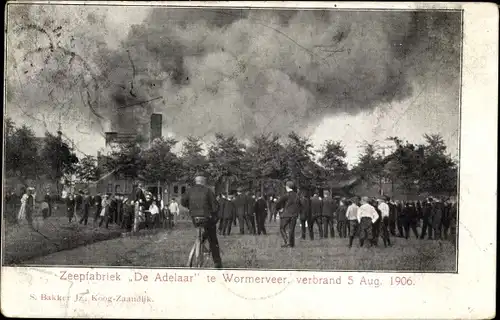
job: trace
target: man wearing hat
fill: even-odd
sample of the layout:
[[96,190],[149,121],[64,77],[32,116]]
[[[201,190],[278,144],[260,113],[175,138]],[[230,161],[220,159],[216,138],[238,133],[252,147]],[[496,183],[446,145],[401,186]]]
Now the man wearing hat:
[[288,181],[285,186],[287,194],[281,197],[278,201],[276,206],[277,210],[283,209],[283,211],[280,215],[280,232],[283,239],[284,243],[281,247],[288,247],[293,248],[295,244],[295,229],[297,218],[300,214],[301,206],[300,200],[298,194],[297,194],[295,185],[293,181]]
[[323,237],[327,239],[330,230],[330,237],[333,238],[335,237],[334,221],[335,213],[337,209],[337,204],[335,200],[331,197],[329,191],[325,190],[324,193],[324,197],[322,201],[323,232]]
[[246,197],[247,196],[242,193],[243,189],[239,186],[237,189],[237,194],[234,200],[234,204],[236,209],[236,215],[238,222],[240,233],[240,234],[244,234],[245,233],[244,228],[245,230],[245,218],[247,214],[248,210],[248,206],[247,208],[248,202]]
[[386,247],[391,245],[390,239],[389,226],[389,221],[390,209],[388,203],[390,199],[388,196],[384,196],[382,199],[378,199],[378,209],[379,209],[382,220],[381,227],[382,238],[384,243],[385,248]]
[[346,238],[347,236],[347,219],[346,215],[347,207],[347,200],[344,198],[342,198],[336,211],[337,227],[337,231],[340,238]]
[[181,203],[184,207],[188,208],[190,214],[193,219],[197,217],[203,217],[207,219],[204,226],[203,240],[208,239],[211,252],[215,267],[216,268],[222,268],[222,264],[217,236],[217,219],[218,206],[214,192],[210,188],[206,186],[206,177],[204,173],[198,172],[195,177],[195,185],[185,192],[182,198]]
[[256,218],[257,226],[257,234],[260,235],[261,233],[265,235],[267,234],[265,226],[265,223],[267,215],[268,210],[267,205],[267,203],[264,198],[260,193],[257,193],[257,198],[255,202],[253,210],[255,214]]
[[249,191],[245,193],[247,205],[246,203],[247,210],[245,218],[246,223],[248,230],[249,228],[249,233],[253,234],[254,236],[256,233],[256,215],[254,210],[255,202],[255,197],[251,195]]
[[346,213],[346,217],[348,222],[349,244],[349,248],[351,248],[353,243],[353,240],[356,235],[358,231],[358,209],[359,209],[357,205],[358,199],[354,196],[349,202],[348,200],[348,205]]
[[84,223],[84,225],[87,225],[88,221],[89,214],[91,202],[89,195],[87,190],[86,190],[81,193],[83,193],[81,201],[81,218],[79,222],[80,224]]
[[314,227],[315,223],[318,227],[319,235],[320,240],[323,236],[322,221],[322,200],[319,196],[319,193],[316,189],[313,196],[310,200],[311,218],[311,224],[310,229],[312,233],[311,235],[311,239],[314,239]]

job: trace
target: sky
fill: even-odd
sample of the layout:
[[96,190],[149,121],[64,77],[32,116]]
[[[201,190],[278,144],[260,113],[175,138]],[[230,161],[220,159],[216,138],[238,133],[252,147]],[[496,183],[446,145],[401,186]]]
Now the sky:
[[235,135],[244,140],[259,134],[286,134],[293,130],[310,138],[317,150],[327,140],[341,140],[347,152],[347,160],[350,165],[356,163],[364,141],[388,145],[386,138],[393,135],[415,143],[423,142],[424,133],[442,135],[452,156],[458,156],[460,83],[461,15],[457,12],[429,11],[378,11],[197,9],[52,5],[12,5],[8,6],[6,89],[6,114],[19,125],[27,124],[40,136],[47,130],[54,133],[60,126],[65,135],[72,140],[79,152],[95,155],[104,145],[104,131],[142,132],[147,130],[149,115],[154,112],[163,114],[163,133],[181,140],[188,135],[200,136],[208,143],[216,132]]

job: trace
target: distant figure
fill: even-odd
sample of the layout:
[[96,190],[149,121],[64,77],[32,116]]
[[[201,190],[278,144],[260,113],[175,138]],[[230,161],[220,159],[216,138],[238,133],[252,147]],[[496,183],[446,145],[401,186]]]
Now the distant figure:
[[298,216],[299,216],[301,207],[300,200],[298,194],[297,194],[295,185],[292,181],[288,181],[285,186],[287,194],[281,197],[278,201],[276,207],[278,210],[283,209],[283,211],[280,215],[280,232],[284,243],[281,247],[289,247],[293,248],[295,245],[295,228]]
[[71,223],[74,215],[74,206],[75,204],[74,197],[72,194],[68,194],[65,200],[66,200],[66,206],[68,222]]
[[151,206],[150,204],[149,210],[151,217],[151,228],[157,228],[159,225],[159,208],[156,203],[156,201],[152,201]]
[[246,208],[245,222],[250,233],[255,235],[256,233],[256,215],[254,211],[255,199],[253,195],[252,197],[248,191],[247,191],[245,195],[246,199]]
[[314,239],[314,225],[317,225],[319,233],[319,236],[320,240],[323,236],[322,219],[322,200],[319,196],[319,192],[317,191],[316,190],[310,202],[311,210],[311,227],[312,234],[311,239]]
[[168,207],[169,214],[172,215],[173,220],[173,224],[174,226],[176,225],[179,218],[180,211],[179,206],[176,199],[174,198],[172,198]]
[[96,209],[95,210],[93,223],[94,227],[96,226],[102,210],[102,199],[103,201],[101,194],[97,194],[93,199]]
[[80,217],[80,214],[82,205],[83,197],[83,190],[79,189],[75,196],[75,216],[79,221]]
[[49,214],[49,206],[48,202],[44,200],[41,205],[42,216],[44,220],[48,218]]
[[372,232],[372,227],[375,222],[379,219],[379,217],[374,207],[369,204],[369,197],[361,197],[361,205],[358,209],[358,220],[360,232],[360,247],[363,247],[365,241],[368,240],[373,246],[374,244]]
[[336,211],[337,225],[337,231],[339,235],[340,238],[346,238],[347,236],[347,220],[346,216],[347,206],[346,199],[342,198],[338,207]]
[[442,221],[444,210],[444,205],[439,198],[435,198],[433,202],[432,211],[432,224],[434,235],[434,239],[437,240],[441,240],[442,238]]
[[353,243],[354,238],[358,232],[358,211],[357,200],[356,198],[352,198],[348,203],[348,207],[346,211],[346,217],[348,222],[349,244],[349,248],[351,248]]
[[25,218],[27,220],[30,226],[32,226],[33,218],[34,206],[35,200],[34,202],[33,192],[34,188],[30,187],[26,189],[23,188],[21,191],[22,192],[21,201],[21,206],[18,215],[18,222],[22,222]]
[[81,218],[79,222],[80,224],[84,223],[84,225],[87,225],[90,211],[91,204],[91,200],[87,190],[85,190],[82,198],[81,209],[82,214]]
[[381,233],[385,248],[386,247],[391,245],[390,238],[389,227],[389,223],[390,209],[388,203],[390,199],[386,195],[383,199],[379,199],[378,202],[379,202],[378,207],[382,221],[380,225],[381,227]]
[[277,212],[276,207],[276,205],[277,199],[272,196],[270,196],[268,200],[269,219],[269,222],[273,221],[272,220],[276,221]]
[[409,239],[410,235],[410,229],[412,230],[416,238],[418,239],[419,237],[417,229],[417,214],[416,209],[414,205],[411,201],[408,201],[405,205],[403,211],[404,220],[403,220],[405,236],[406,239]]
[[44,216],[44,219],[52,215],[53,207],[52,201],[52,197],[50,193],[50,190],[47,190],[46,194],[44,197],[44,202],[46,202],[47,206],[46,204],[47,208],[48,206],[46,216]]
[[310,198],[306,197],[305,193],[302,193],[300,197],[301,207],[300,215],[301,231],[301,237],[304,241],[306,238],[306,227],[309,231],[309,234],[310,240],[314,240],[313,231],[313,224],[311,212]]
[[231,228],[232,224],[236,219],[236,208],[233,199],[234,198],[232,194],[231,194],[223,201],[222,214],[222,231],[221,231],[223,236],[229,236],[231,232]]
[[420,239],[424,239],[427,233],[428,233],[428,240],[432,240],[432,205],[431,207],[432,202],[432,198],[428,198],[423,202],[422,207],[422,227],[420,237]]
[[256,201],[255,202],[253,210],[255,213],[256,220],[257,224],[257,234],[260,235],[261,233],[265,235],[267,234],[265,226],[268,211],[267,204],[267,203],[260,193],[258,193],[256,197],[257,197]]
[[100,217],[99,227],[101,227],[104,222],[105,224],[106,229],[108,229],[110,218],[109,214],[110,196],[111,195],[107,194],[103,197],[102,203],[102,207]]
[[327,239],[330,230],[330,237],[333,238],[335,237],[334,224],[334,214],[337,208],[337,206],[334,199],[330,197],[329,191],[324,190],[324,197],[322,203],[323,230],[323,237]]
[[401,201],[397,200],[395,205],[396,213],[396,223],[398,231],[398,237],[405,238],[404,226],[405,218],[405,212],[403,209],[404,205]]
[[238,188],[237,189],[237,194],[234,201],[234,204],[236,208],[236,212],[240,233],[242,236],[245,232],[245,218],[247,214],[248,209],[247,207],[248,203],[246,197],[242,192],[242,188],[240,187]]

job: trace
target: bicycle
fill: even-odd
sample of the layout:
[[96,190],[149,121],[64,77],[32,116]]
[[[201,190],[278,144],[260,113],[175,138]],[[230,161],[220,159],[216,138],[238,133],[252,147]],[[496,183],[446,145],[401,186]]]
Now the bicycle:
[[210,258],[211,254],[210,248],[206,246],[206,241],[203,240],[204,226],[208,219],[204,217],[194,217],[193,222],[197,230],[197,236],[189,254],[188,262],[187,263],[187,267],[192,268],[202,268]]

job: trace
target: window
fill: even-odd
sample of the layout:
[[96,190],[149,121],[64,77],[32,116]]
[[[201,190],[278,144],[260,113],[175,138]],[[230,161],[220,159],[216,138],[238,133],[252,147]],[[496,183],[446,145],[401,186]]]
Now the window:
[[178,185],[175,185],[174,188],[174,194],[177,194],[179,191]]
[[112,193],[113,186],[110,182],[110,184],[108,184],[107,191],[107,193]]
[[181,194],[184,194],[186,191],[186,187],[184,186],[182,186],[181,190]]
[[115,193],[121,193],[121,187],[118,183],[115,187]]

